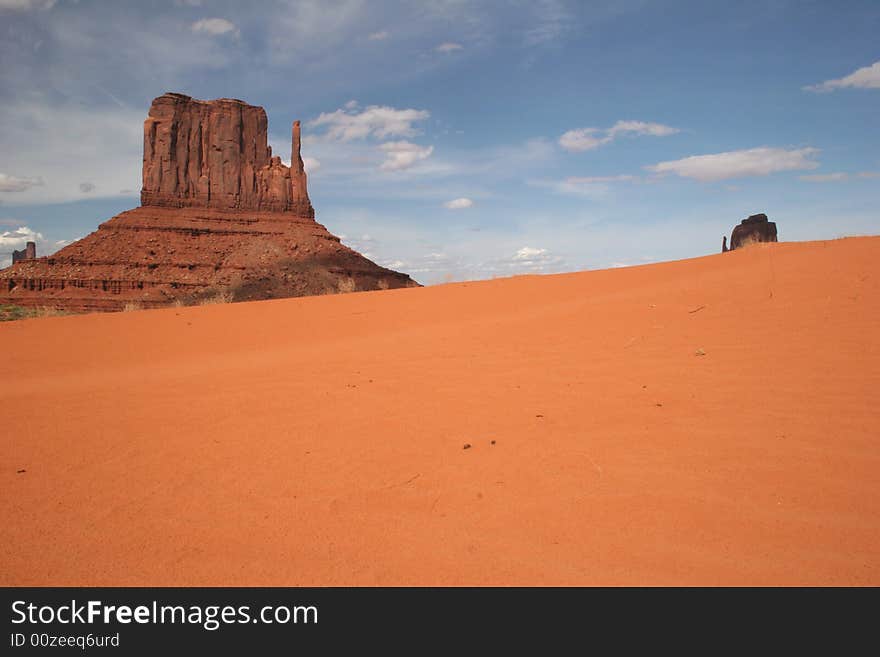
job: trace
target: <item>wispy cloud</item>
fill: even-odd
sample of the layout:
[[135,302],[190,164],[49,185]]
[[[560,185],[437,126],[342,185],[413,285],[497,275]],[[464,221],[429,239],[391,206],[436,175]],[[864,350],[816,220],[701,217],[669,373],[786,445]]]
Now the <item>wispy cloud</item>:
[[306,67],[337,59],[346,52],[350,43],[363,35],[365,24],[369,25],[374,11],[369,4],[359,0],[338,0],[329,7],[326,0],[278,0],[282,10],[272,12],[272,20],[267,26],[268,46],[271,60],[275,63],[296,63]]
[[454,280],[474,277],[485,278],[497,276],[511,276],[521,274],[549,273],[561,271],[566,267],[565,259],[546,248],[524,246],[504,255],[486,258],[476,258],[470,253],[450,253],[444,250],[434,251],[410,258],[382,260],[379,264],[394,269],[401,270],[421,278],[426,282],[450,282]]
[[448,201],[443,204],[447,209],[456,210],[469,208],[473,206],[474,204],[472,200],[468,198],[459,198]]
[[614,138],[620,135],[643,135],[660,137],[669,136],[681,131],[677,128],[672,127],[657,123],[637,121],[617,121],[608,131],[609,136]]
[[419,162],[428,158],[434,150],[433,146],[422,146],[406,141],[385,142],[378,147],[386,154],[386,160],[381,164],[380,169],[387,171],[397,171],[411,168]]
[[388,39],[390,35],[389,31],[379,31],[369,34],[368,39],[372,41],[379,41]]
[[567,151],[576,152],[591,150],[611,141],[611,138],[605,132],[595,128],[582,128],[566,131],[558,140],[559,145]]
[[578,196],[596,200],[607,196],[613,183],[630,182],[638,180],[636,176],[622,174],[609,176],[572,176],[559,180],[529,180],[528,185],[535,187],[547,188],[557,193],[574,196]]
[[821,93],[825,93],[844,88],[854,88],[875,89],[880,88],[880,60],[869,66],[863,67],[844,77],[825,81],[819,84],[806,86],[802,88],[807,91]]
[[865,171],[856,173],[838,172],[823,174],[804,175],[798,177],[801,181],[824,183],[829,182],[836,182],[848,180],[855,178],[867,179],[880,177],[880,172]]
[[0,171],[9,171],[15,166],[19,172],[27,172],[32,177],[0,176],[0,198],[6,198],[5,193],[15,193],[14,201],[22,203],[51,203],[82,199],[80,184],[86,181],[96,181],[103,195],[116,195],[115,190],[140,188],[144,110],[123,110],[114,105],[97,108],[87,108],[75,103],[53,104],[20,100],[0,105],[0,124],[16,128],[0,131]]
[[435,47],[434,50],[441,53],[451,53],[463,49],[463,46],[461,44],[453,42],[444,42]]
[[620,136],[647,136],[664,137],[679,133],[679,129],[663,124],[639,121],[627,120],[625,121],[618,121],[611,127],[607,129],[591,128],[581,128],[570,130],[561,135],[558,142],[561,147],[570,152],[581,152],[594,149],[611,142]]
[[237,37],[240,35],[240,31],[234,23],[226,19],[214,17],[215,18],[207,18],[196,21],[191,25],[192,32],[196,34],[202,34],[210,36],[218,36],[229,35]]
[[524,272],[539,273],[560,267],[563,263],[563,258],[550,252],[547,248],[524,246],[519,249],[509,257],[500,259],[490,263],[488,269],[499,273],[505,269],[511,270],[511,273],[520,273]]
[[44,185],[43,179],[39,177],[21,177],[0,173],[0,192],[23,192],[35,186],[40,186]]
[[370,106],[359,112],[355,110],[357,105],[351,106],[347,105],[345,109],[341,109],[328,113],[323,113],[306,124],[310,127],[327,127],[326,137],[334,140],[347,141],[365,138],[371,136],[381,139],[389,137],[413,137],[420,134],[420,130],[415,127],[414,123],[430,118],[430,114],[427,110],[401,109],[385,106]]
[[837,172],[835,173],[805,175],[799,176],[799,179],[808,182],[834,182],[847,179],[849,175],[843,172]]
[[534,21],[525,32],[523,41],[525,46],[535,46],[557,42],[567,30],[571,28],[573,21],[572,14],[563,3],[556,0],[538,0],[533,4],[534,16]]
[[815,148],[786,149],[782,148],[761,147],[757,148],[694,156],[672,161],[665,161],[645,168],[657,174],[672,174],[705,182],[712,182],[726,179],[768,175],[776,172],[815,169],[820,165],[812,158],[820,151]]
[[56,0],[0,0],[0,11],[6,10],[15,11],[46,10],[50,9],[56,4]]

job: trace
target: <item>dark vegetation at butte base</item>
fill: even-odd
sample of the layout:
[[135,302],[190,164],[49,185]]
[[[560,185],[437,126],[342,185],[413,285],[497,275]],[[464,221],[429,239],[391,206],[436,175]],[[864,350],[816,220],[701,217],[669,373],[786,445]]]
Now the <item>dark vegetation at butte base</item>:
[[383,268],[344,245],[314,218],[300,148],[300,122],[293,122],[291,166],[285,166],[267,144],[267,118],[264,109],[235,99],[204,101],[168,92],[154,100],[144,125],[143,185],[140,205],[101,224],[97,230],[48,257],[24,257],[0,272],[0,305],[73,311],[114,311],[134,306],[146,308],[195,303],[212,298],[237,301],[419,286],[408,275]]

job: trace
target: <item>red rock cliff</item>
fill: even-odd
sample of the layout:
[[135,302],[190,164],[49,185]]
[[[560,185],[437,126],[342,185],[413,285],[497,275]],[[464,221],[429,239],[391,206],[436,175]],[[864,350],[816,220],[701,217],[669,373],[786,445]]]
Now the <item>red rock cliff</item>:
[[48,257],[37,258],[33,245],[10,267],[0,270],[0,305],[55,308],[71,311],[111,311],[134,307],[150,308],[215,299],[239,301],[419,286],[408,275],[383,268],[348,247],[315,220],[306,185],[306,175],[300,153],[300,124],[293,122],[291,167],[284,166],[267,145],[267,116],[262,108],[231,99],[200,101],[181,94],[168,93],[153,100],[144,128],[142,206],[123,213],[99,225],[97,230]]
[[274,157],[267,142],[267,118],[264,109],[232,98],[201,102],[183,94],[167,93],[153,100],[144,127],[143,184],[141,199],[142,206],[187,207],[207,207],[221,209],[239,209],[293,213],[297,216],[313,218],[315,213],[308,198],[305,172],[300,154],[299,121],[293,123],[291,167],[284,166],[278,156]]

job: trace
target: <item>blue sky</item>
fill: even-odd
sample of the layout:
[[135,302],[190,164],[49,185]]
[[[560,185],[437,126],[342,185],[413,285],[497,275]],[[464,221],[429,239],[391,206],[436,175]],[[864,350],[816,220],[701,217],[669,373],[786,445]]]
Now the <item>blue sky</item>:
[[880,233],[880,46],[880,2],[741,1],[735,2],[618,0],[611,2],[522,1],[466,2],[266,1],[252,4],[216,0],[120,1],[0,0],[0,265],[29,238],[43,255],[94,230],[100,222],[139,203],[143,120],[153,97],[172,90],[203,99],[234,97],[265,107],[275,153],[288,154],[290,121],[302,119],[310,195],[320,222],[378,263],[404,271],[424,283],[638,264],[718,252],[722,236],[749,213],[765,212],[778,223],[780,240],[805,240]]

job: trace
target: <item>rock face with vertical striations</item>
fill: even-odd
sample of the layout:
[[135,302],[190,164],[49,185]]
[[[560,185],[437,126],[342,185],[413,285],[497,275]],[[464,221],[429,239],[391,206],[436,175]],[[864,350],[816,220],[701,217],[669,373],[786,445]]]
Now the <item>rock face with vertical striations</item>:
[[169,93],[154,99],[144,126],[143,185],[141,200],[142,206],[187,207],[205,207],[223,209],[291,212],[304,217],[314,217],[314,212],[306,192],[306,176],[300,154],[299,121],[293,123],[291,167],[285,166],[279,156],[273,156],[267,141],[267,117],[264,109],[235,99],[201,101],[179,94]]
[[101,224],[96,231],[48,257],[20,259],[0,273],[0,304],[53,307],[73,311],[120,310],[129,307],[160,307],[177,302],[194,303],[214,298],[237,301],[419,286],[408,276],[379,266],[346,246],[317,221],[308,196],[306,174],[300,152],[300,122],[292,123],[291,166],[284,165],[267,144],[267,117],[263,108],[232,99],[201,101],[173,92],[154,99],[144,126],[143,184],[140,205]]

